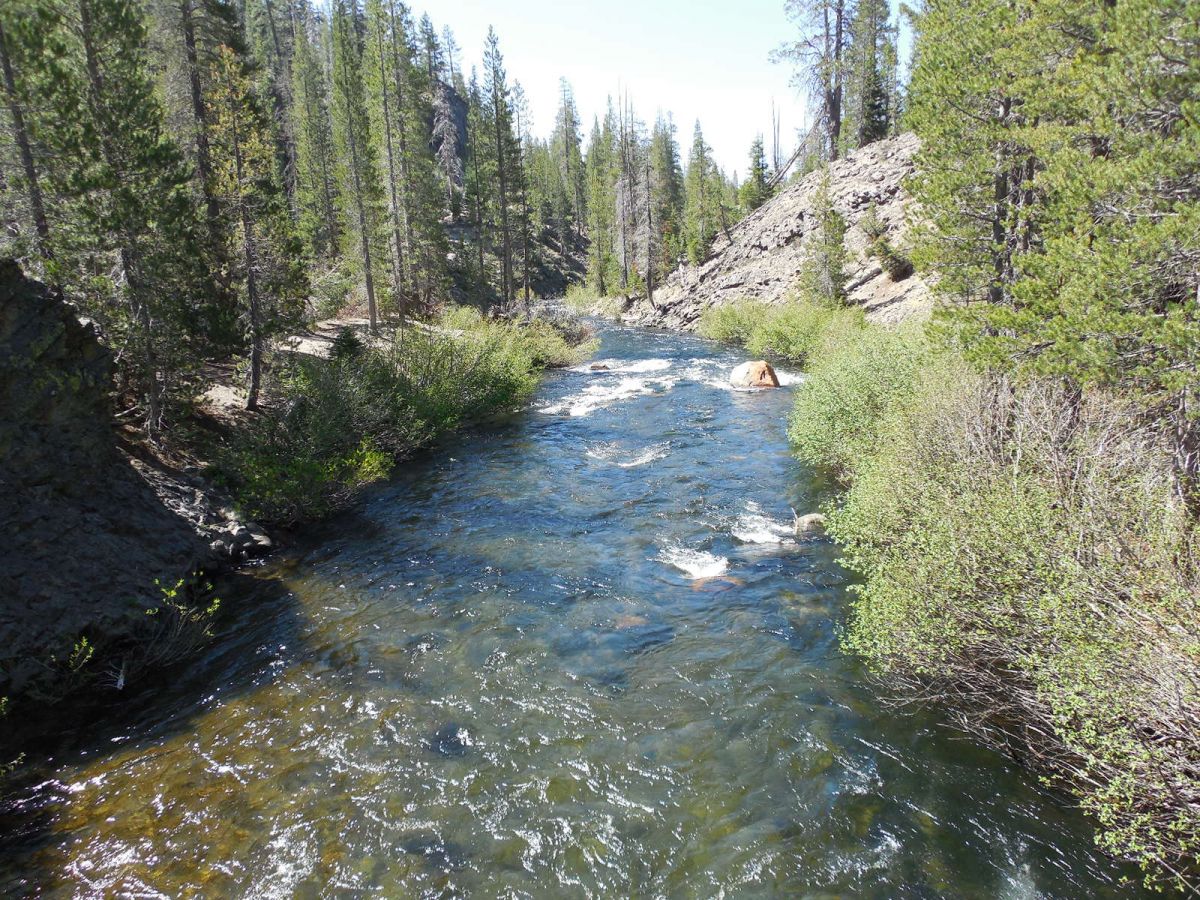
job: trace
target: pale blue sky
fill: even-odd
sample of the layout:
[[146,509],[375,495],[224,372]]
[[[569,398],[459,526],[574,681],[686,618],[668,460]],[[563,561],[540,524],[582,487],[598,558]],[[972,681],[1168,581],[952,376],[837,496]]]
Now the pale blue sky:
[[489,23],[496,27],[510,79],[520,80],[529,98],[535,133],[546,135],[553,126],[560,75],[571,81],[584,124],[585,140],[595,114],[602,114],[607,97],[627,88],[640,118],[652,123],[658,109],[673,112],[684,158],[698,117],[719,164],[728,171],[745,172],[750,142],[759,131],[766,137],[770,154],[770,110],[773,97],[782,114],[782,140],[785,158],[795,141],[795,132],[805,123],[804,101],[789,84],[790,68],[768,62],[768,53],[795,32],[783,11],[783,0],[739,0],[733,3],[698,0],[607,0],[595,3],[572,0],[441,0],[435,3],[412,0],[416,14],[427,10],[439,30],[449,24],[463,50],[459,64],[467,74],[472,64],[479,65]]

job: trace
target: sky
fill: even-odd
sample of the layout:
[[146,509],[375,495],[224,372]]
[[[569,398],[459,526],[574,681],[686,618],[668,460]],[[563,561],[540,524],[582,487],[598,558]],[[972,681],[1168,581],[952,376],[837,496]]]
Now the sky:
[[603,114],[608,97],[627,90],[639,118],[651,125],[658,111],[673,112],[684,162],[697,118],[719,166],[729,173],[745,173],[752,139],[762,132],[770,157],[771,103],[773,97],[781,116],[781,151],[785,160],[795,146],[797,132],[805,123],[805,102],[790,85],[791,66],[769,62],[770,51],[796,33],[783,11],[783,0],[609,0],[585,2],[575,0],[443,0],[432,3],[412,2],[416,15],[427,10],[439,32],[449,24],[462,51],[457,63],[468,77],[472,64],[479,66],[489,24],[496,28],[510,81],[520,81],[530,105],[534,134],[545,136],[552,130],[559,99],[559,77],[566,77],[572,85],[581,116],[585,142],[595,116]]

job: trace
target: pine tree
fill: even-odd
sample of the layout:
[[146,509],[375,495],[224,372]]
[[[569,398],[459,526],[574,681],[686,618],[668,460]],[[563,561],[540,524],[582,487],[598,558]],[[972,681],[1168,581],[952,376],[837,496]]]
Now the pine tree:
[[650,139],[649,156],[651,168],[651,208],[657,253],[654,264],[661,278],[672,271],[685,251],[682,236],[682,224],[684,209],[684,180],[674,122],[670,118],[660,115],[656,120]]
[[[1135,2],[1099,8],[1076,0],[1044,4],[1027,1],[1010,6],[996,4],[986,19],[968,18],[953,6],[938,4],[921,16],[919,68],[914,72],[911,117],[926,141],[918,189],[935,225],[922,250],[924,262],[946,267],[948,289],[959,299],[980,300],[968,276],[988,284],[987,304],[964,304],[955,317],[973,357],[991,365],[1058,375],[1079,386],[1100,382],[1133,392],[1174,434],[1179,495],[1200,516],[1200,388],[1194,352],[1200,333],[1200,187],[1200,129],[1192,112],[1200,85],[1200,30],[1182,3]],[[996,41],[987,71],[967,67],[967,60],[938,45],[938,36],[954,33],[959,45]],[[1007,25],[1003,43],[983,29]],[[934,67],[950,64],[958,70],[941,74]]]
[[196,269],[202,260],[197,237],[198,221],[189,189],[190,175],[179,149],[166,134],[145,51],[147,30],[139,7],[130,0],[76,0],[74,20],[69,25],[78,42],[72,56],[80,62],[79,76],[57,79],[52,94],[43,101],[55,116],[51,133],[70,224],[64,244],[72,259],[64,275],[78,297],[106,324],[114,341],[121,346],[129,388],[142,405],[147,434],[157,440],[165,421],[168,401],[183,384],[195,363],[197,310],[204,275]]
[[486,153],[487,118],[484,106],[484,99],[476,71],[473,66],[468,87],[468,157],[466,167],[468,174],[463,199],[474,221],[475,260],[474,297],[481,305],[485,300],[488,288],[485,264],[485,258],[488,251],[488,239],[489,223],[485,214],[491,195],[490,161]]
[[846,297],[846,284],[845,267],[847,256],[845,237],[847,227],[845,219],[834,207],[830,192],[830,176],[826,167],[816,188],[810,205],[817,224],[807,242],[807,251],[800,274],[800,292],[805,298],[818,303],[831,306],[842,304]]
[[[562,196],[570,207],[570,223],[581,232],[586,218],[586,180],[581,149],[580,121],[572,89],[568,81],[564,78],[560,80],[560,99],[551,146],[551,151],[557,164],[562,187]],[[564,232],[563,239],[564,247],[567,238]]]
[[330,261],[336,253],[342,230],[337,203],[338,191],[336,155],[328,84],[319,49],[320,24],[305,2],[295,8],[293,23],[295,54],[292,69],[292,95],[294,99],[291,129],[296,141],[296,201],[299,230],[309,249],[321,260]]
[[699,120],[695,124],[693,140],[689,156],[685,182],[686,192],[685,221],[685,248],[689,259],[695,266],[705,259],[720,224],[718,201],[713,189],[715,169],[711,156],[711,151],[704,139]]
[[430,80],[443,78],[446,74],[444,54],[435,28],[431,19],[428,14],[424,14],[421,19],[419,27],[418,43],[420,56],[426,76]]
[[529,197],[529,183],[527,165],[526,147],[532,143],[531,126],[527,101],[521,83],[515,82],[512,90],[516,144],[514,149],[516,163],[513,167],[512,190],[516,199],[514,228],[520,239],[521,255],[521,281],[523,301],[527,309],[531,298],[532,232],[532,218]]
[[296,137],[291,130],[293,104],[291,71],[295,51],[288,7],[292,0],[239,0],[242,8],[244,39],[260,77],[257,89],[261,96],[270,98],[272,134],[289,201],[295,208],[297,183]]
[[782,46],[774,54],[775,59],[791,61],[797,66],[794,82],[813,99],[819,111],[816,126],[824,132],[824,152],[829,160],[837,159],[842,149],[845,92],[848,69],[848,53],[851,37],[852,0],[786,0],[785,10],[801,31],[798,39]]
[[762,135],[757,135],[751,147],[747,180],[740,186],[739,197],[742,207],[748,212],[758,209],[770,197],[769,178]]
[[257,409],[267,340],[296,318],[307,292],[303,268],[276,161],[269,118],[244,62],[230,47],[222,47],[214,66],[212,101],[213,188],[228,213],[225,231],[238,262],[236,273],[248,341],[251,347],[246,409]]
[[445,63],[445,73],[449,84],[461,93],[465,92],[465,86],[459,61],[461,49],[449,25],[443,27],[441,35],[441,42]]
[[613,250],[613,223],[615,204],[612,174],[616,154],[615,139],[611,123],[614,118],[611,106],[602,126],[598,118],[594,123],[588,144],[586,163],[588,193],[587,204],[589,224],[590,248],[588,273],[590,286],[601,296],[608,296],[616,288],[615,257]]
[[512,250],[512,235],[509,204],[511,199],[509,193],[516,161],[514,151],[515,141],[512,128],[512,113],[506,73],[495,30],[489,29],[484,57],[484,73],[483,94],[485,101],[485,112],[490,132],[491,151],[496,175],[495,207],[499,216],[501,279],[501,295],[507,304],[513,297]]
[[853,140],[850,146],[860,147],[887,136],[890,130],[893,112],[891,104],[895,71],[895,30],[890,23],[890,10],[887,0],[858,0],[851,28],[851,42],[848,50],[847,111],[848,128],[845,137]]
[[371,133],[363,74],[363,54],[356,25],[358,10],[351,0],[335,0],[332,23],[333,37],[333,99],[335,134],[339,153],[339,175],[343,212],[348,225],[346,255],[357,257],[365,288],[371,331],[378,329],[378,314],[375,275],[379,257],[382,183]]

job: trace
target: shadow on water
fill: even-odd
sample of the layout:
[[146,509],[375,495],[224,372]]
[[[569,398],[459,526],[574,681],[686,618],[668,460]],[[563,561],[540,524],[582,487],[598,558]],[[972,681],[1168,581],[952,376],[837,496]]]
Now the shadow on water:
[[123,692],[93,687],[77,699],[68,698],[28,718],[4,733],[0,758],[23,760],[6,781],[0,804],[0,894],[7,896],[40,895],[56,873],[41,863],[41,853],[72,838],[58,829],[59,809],[70,797],[70,785],[59,780],[63,770],[119,755],[129,757],[172,753],[171,740],[191,733],[196,721],[219,703],[260,689],[303,653],[305,628],[292,596],[279,579],[258,577],[250,570],[225,575],[216,582],[216,595],[226,599],[215,625],[213,639],[195,653],[172,664],[145,672]]

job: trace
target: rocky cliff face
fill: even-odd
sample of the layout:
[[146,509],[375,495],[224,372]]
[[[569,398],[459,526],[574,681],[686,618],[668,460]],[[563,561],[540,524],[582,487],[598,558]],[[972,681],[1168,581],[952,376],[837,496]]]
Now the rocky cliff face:
[[67,673],[73,648],[84,637],[94,649],[93,670],[120,662],[103,657],[108,650],[120,653],[146,635],[147,611],[163,601],[154,579],[168,585],[215,560],[214,535],[229,528],[202,483],[131,454],[118,439],[112,422],[110,357],[91,328],[81,324],[70,307],[37,283],[25,278],[12,260],[0,260],[0,696],[27,696],[40,690],[50,691]]
[[[709,258],[700,266],[683,266],[656,290],[653,304],[643,297],[632,302],[623,319],[632,324],[693,329],[706,308],[749,298],[774,304],[783,302],[793,293],[808,251],[807,242],[818,225],[812,204],[822,176],[814,172],[787,188],[716,240]],[[866,146],[829,167],[832,205],[847,219],[848,287],[850,301],[864,307],[870,320],[880,323],[894,323],[910,317],[927,315],[933,304],[928,286],[917,274],[894,280],[869,251],[870,241],[860,224],[872,205],[891,245],[905,248],[912,200],[902,183],[913,170],[913,158],[920,144],[914,134],[907,134]]]

